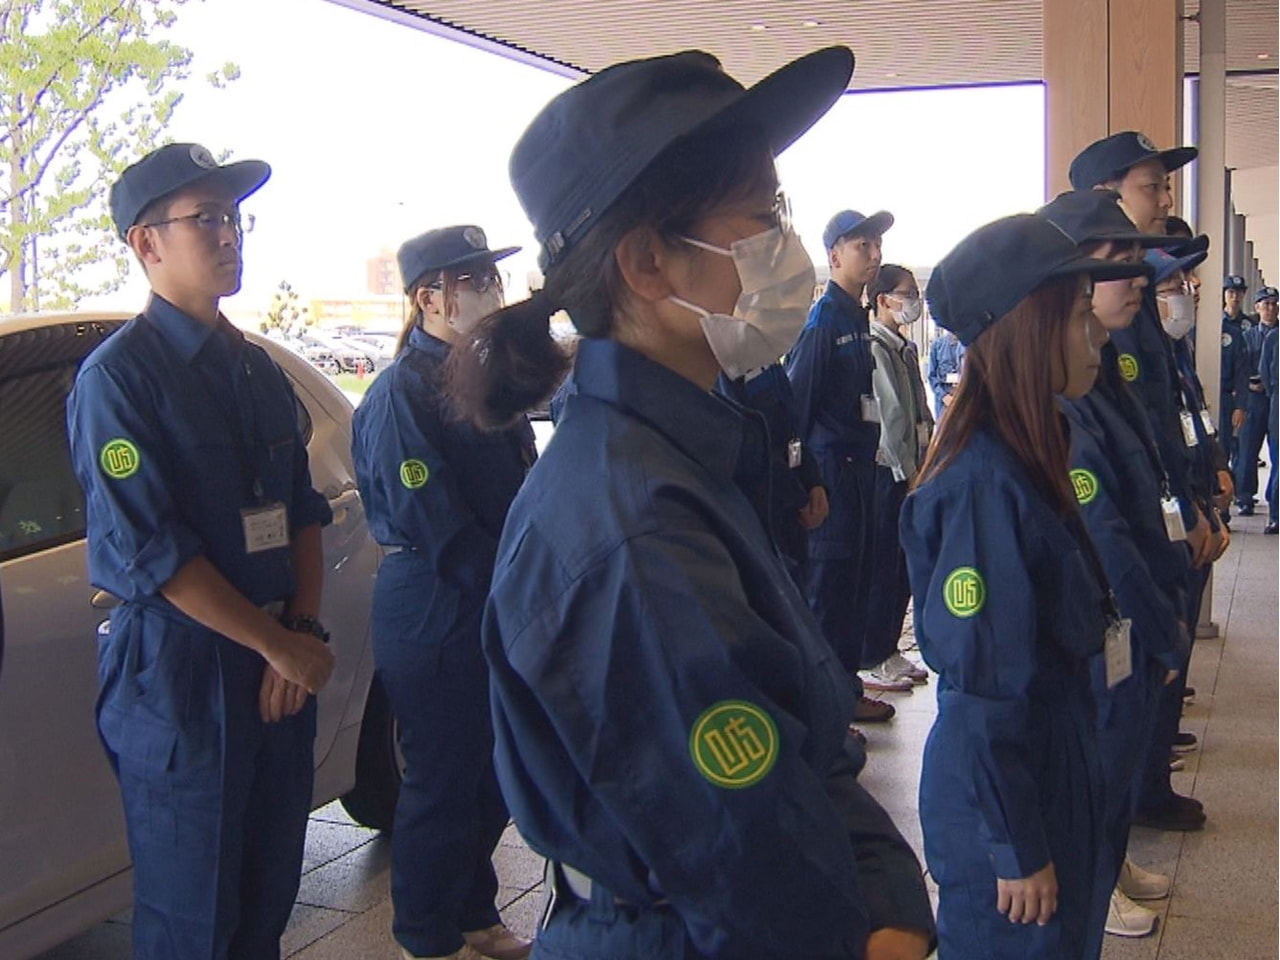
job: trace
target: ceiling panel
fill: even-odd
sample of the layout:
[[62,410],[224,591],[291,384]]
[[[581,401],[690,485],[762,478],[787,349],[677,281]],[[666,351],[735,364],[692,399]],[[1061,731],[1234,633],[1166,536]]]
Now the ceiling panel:
[[506,0],[478,3],[473,0],[375,0],[381,4],[591,73],[613,62],[697,47],[716,54],[729,74],[750,85],[781,64],[827,44],[845,44],[855,50],[858,62],[850,89],[1038,81],[1041,76],[1042,0],[695,0]]
[[[1226,11],[1227,41],[1227,71],[1232,72],[1276,68],[1280,59],[1280,5],[1274,0],[1227,0]],[[1199,69],[1200,33],[1198,19],[1200,0],[1184,0],[1184,69],[1186,73],[1196,73]]]

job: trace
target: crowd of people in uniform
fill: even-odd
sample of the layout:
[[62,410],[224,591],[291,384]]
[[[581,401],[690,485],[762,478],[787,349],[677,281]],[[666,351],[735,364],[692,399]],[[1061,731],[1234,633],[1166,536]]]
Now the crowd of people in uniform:
[[[936,265],[923,297],[938,328],[924,378],[912,332],[925,310],[913,272],[881,260],[892,214],[835,213],[822,237],[831,278],[814,303],[815,269],[792,227],[773,161],[847,90],[854,56],[835,46],[796,60],[747,89],[698,51],[615,64],[555,97],[532,121],[510,157],[511,182],[536,234],[545,284],[526,300],[506,306],[496,250],[478,226],[438,227],[404,242],[397,257],[411,311],[394,361],[371,386],[353,421],[353,458],[371,533],[383,547],[371,627],[378,676],[398,719],[405,769],[391,840],[392,933],[405,958],[924,958],[1097,958],[1104,933],[1149,931],[1155,916],[1132,900],[1167,897],[1170,882],[1126,857],[1130,825],[1198,830],[1205,811],[1170,787],[1171,758],[1195,740],[1177,730],[1194,630],[1209,567],[1229,546],[1229,506],[1250,510],[1260,437],[1270,436],[1269,531],[1275,532],[1276,290],[1258,291],[1259,322],[1244,329],[1237,278],[1227,278],[1222,422],[1210,413],[1193,364],[1193,274],[1207,241],[1170,236],[1170,173],[1196,156],[1126,131],[1088,146],[1071,165],[1072,189],[1043,208],[980,226]],[[222,165],[197,144],[169,144],[125,170],[111,191],[112,217],[153,288],[147,307],[84,362],[67,405],[73,462],[87,494],[90,579],[122,599],[100,641],[98,729],[119,778],[134,865],[135,957],[274,959],[298,887],[310,794],[315,698],[334,666],[319,618],[326,500],[313,490],[288,379],[218,311],[241,277],[241,204],[270,174],[258,160]],[[888,721],[894,708],[864,691],[934,684],[938,713],[923,754],[919,809],[936,913],[916,854],[858,776],[866,760],[859,724]],[[548,906],[532,944],[501,922],[491,856],[509,816],[547,865]],[[555,436],[539,458],[526,415],[557,391]],[[925,670],[898,649],[909,602]],[[581,336],[572,357],[549,329],[564,310]]]

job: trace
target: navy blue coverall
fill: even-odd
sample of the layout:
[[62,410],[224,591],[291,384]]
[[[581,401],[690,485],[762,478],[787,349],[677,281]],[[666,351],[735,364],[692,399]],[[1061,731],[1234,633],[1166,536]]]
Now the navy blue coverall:
[[1247,315],[1231,315],[1224,312],[1222,320],[1220,367],[1220,391],[1218,436],[1234,471],[1238,446],[1238,437],[1231,421],[1235,410],[1247,411],[1249,369],[1242,321],[1247,322]]
[[279,611],[296,589],[288,545],[248,553],[242,510],[283,504],[290,533],[332,520],[328,501],[313,489],[291,386],[279,367],[224,319],[210,328],[153,294],[143,314],[125,324],[84,362],[68,400],[68,425],[74,469],[86,494],[89,580],[124,601],[111,614],[109,632],[99,636],[97,727],[120,782],[134,872],[133,956],[154,958],[275,958],[297,893],[312,788],[315,700],[279,723],[265,723],[258,712],[264,662],[260,655],[188,618],[162,596],[161,589],[186,563],[202,555],[250,602]]
[[875,458],[879,443],[879,419],[864,417],[866,403],[873,403],[871,337],[866,310],[835,282],[828,282],[825,292],[811,308],[807,322],[787,360],[787,372],[795,395],[797,431],[816,458],[831,509],[824,525],[808,533],[807,558],[800,575],[804,593],[829,643],[851,676],[861,669],[873,568],[874,509],[876,494]]
[[1132,392],[1119,376],[1114,348],[1109,344],[1103,347],[1102,369],[1093,390],[1080,400],[1061,404],[1071,426],[1071,478],[1082,518],[1100,557],[1122,616],[1131,620],[1132,677],[1108,689],[1104,656],[1094,656],[1091,669],[1097,716],[1100,757],[1107,790],[1107,830],[1113,871],[1104,876],[1100,887],[1111,890],[1125,856],[1135,796],[1157,717],[1160,691],[1168,670],[1184,671],[1191,646],[1185,619],[1189,553],[1184,543],[1169,540],[1159,503],[1167,493],[1167,481],[1147,420]]
[[1237,504],[1251,506],[1258,491],[1258,458],[1268,433],[1269,403],[1265,387],[1258,372],[1264,338],[1275,328],[1259,323],[1244,333],[1245,356],[1241,358],[1249,374],[1245,421],[1239,436],[1239,446],[1234,480]]
[[812,452],[800,437],[795,421],[794,398],[790,382],[781,364],[777,363],[733,381],[722,374],[717,381],[717,392],[742,406],[759,413],[764,419],[769,435],[770,496],[769,528],[775,542],[793,572],[797,572],[806,555],[806,532],[796,515],[808,505],[810,490],[822,485],[821,475]]
[[498,775],[518,827],[533,849],[580,876],[570,885],[555,865],[557,894],[534,946],[534,958],[608,957],[612,960],[860,957],[869,931],[886,925],[933,929],[919,864],[885,813],[854,779],[847,724],[854,697],[849,683],[788,574],[762,522],[768,501],[767,439],[761,419],[614,341],[583,340],[575,363],[576,396],[568,403],[554,438],[513,504],[503,534],[482,633],[491,670]]
[[[963,958],[1096,958],[1110,889],[1097,889],[1104,848],[1104,790],[1089,673],[1089,658],[1102,649],[1107,622],[1103,611],[1104,587],[1086,559],[1081,540],[1038,493],[1018,458],[987,428],[980,428],[953,461],[906,497],[900,528],[914,596],[916,635],[924,658],[939,675],[937,716],[924,750],[920,787],[920,812],[928,867],[939,885],[938,930],[941,956]],[[997,880],[1025,878],[1053,863],[1058,883],[1058,910],[1045,926],[1012,923],[996,910]]]
[[526,421],[504,432],[484,433],[453,418],[441,399],[440,374],[450,347],[416,327],[405,349],[370,387],[353,420],[353,458],[372,536],[387,550],[375,584],[372,626],[376,670],[398,721],[406,768],[395,815],[391,870],[395,939],[413,955],[445,955],[462,947],[461,933],[484,929],[500,921],[494,901],[498,885],[491,858],[508,818],[492,766],[493,735],[488,703],[488,673],[480,645],[480,624],[500,534],[507,510],[535,457],[533,432]]

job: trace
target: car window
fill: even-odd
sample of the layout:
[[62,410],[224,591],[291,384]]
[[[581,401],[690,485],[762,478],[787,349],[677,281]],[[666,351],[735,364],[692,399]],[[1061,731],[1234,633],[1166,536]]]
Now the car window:
[[78,366],[73,361],[36,369],[28,374],[0,378],[0,560],[6,560],[84,536],[85,530],[84,498],[72,468],[66,432],[65,402]]

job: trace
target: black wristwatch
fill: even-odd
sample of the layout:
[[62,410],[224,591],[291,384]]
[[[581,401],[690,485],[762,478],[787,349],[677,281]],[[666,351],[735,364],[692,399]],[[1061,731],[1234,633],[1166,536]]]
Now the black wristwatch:
[[319,620],[307,615],[297,615],[282,618],[281,623],[287,629],[293,632],[308,633],[325,643],[329,643],[329,635]]

